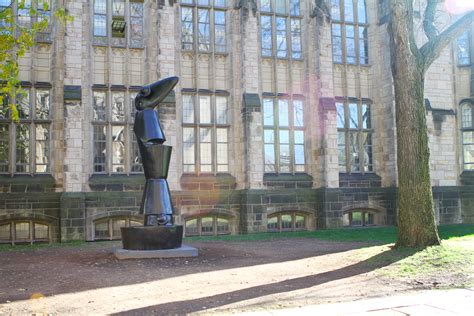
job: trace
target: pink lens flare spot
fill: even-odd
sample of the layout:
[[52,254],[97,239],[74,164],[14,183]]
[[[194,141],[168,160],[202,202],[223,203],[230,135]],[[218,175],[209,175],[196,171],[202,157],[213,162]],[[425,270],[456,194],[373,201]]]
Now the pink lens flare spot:
[[466,13],[466,12],[474,10],[474,1],[472,0],[447,0],[445,1],[445,5],[446,11],[450,14],[459,14]]

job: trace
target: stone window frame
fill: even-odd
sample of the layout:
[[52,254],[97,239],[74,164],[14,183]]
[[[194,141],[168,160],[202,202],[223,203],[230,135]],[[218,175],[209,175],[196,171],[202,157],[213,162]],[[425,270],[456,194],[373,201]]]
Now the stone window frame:
[[[93,221],[92,238],[94,241],[109,240],[120,240],[121,238],[120,227],[143,226],[143,222],[141,218],[130,216],[109,216],[111,217],[100,218]],[[108,237],[97,237],[96,235],[97,229],[96,231],[96,226],[103,223],[107,223],[107,231]],[[114,221],[125,221],[125,226],[118,226],[119,234],[114,234]],[[134,225],[131,224],[134,223]]]
[[467,31],[460,35],[457,39],[455,43],[456,51],[456,55],[457,65],[460,67],[466,66],[470,66],[471,64],[470,56],[471,46],[472,34],[470,30],[467,30]]
[[[138,90],[134,89],[106,89],[108,88],[100,89],[97,88],[92,90],[91,102],[92,108],[91,129],[92,148],[91,157],[92,173],[97,174],[126,174],[126,175],[143,173],[143,168],[141,162],[138,145],[133,130],[134,117],[135,113],[134,100]],[[114,144],[114,128],[123,138],[124,163],[120,163],[115,160],[113,155],[107,154],[113,152]],[[124,105],[123,112],[123,120],[113,119],[113,95],[123,93],[124,97]],[[99,93],[105,94],[105,108],[103,112],[97,109],[95,96]],[[103,144],[105,151],[102,157],[97,157],[96,150],[100,150],[99,143]],[[105,128],[105,135],[95,134],[100,132],[99,127]],[[114,165],[123,170],[114,169]],[[119,141],[115,145],[121,146]]]
[[[230,122],[230,112],[229,95],[225,94],[211,93],[187,93],[183,92],[182,97],[183,113],[181,122],[182,126],[182,137],[183,151],[182,155],[183,163],[183,174],[193,174],[197,175],[204,174],[228,174],[230,171],[229,157],[230,143],[229,144],[231,123]],[[210,122],[201,122],[201,109],[199,101],[201,97],[209,97],[210,103]],[[225,98],[226,110],[226,116],[223,122],[218,120],[217,114],[218,98]],[[210,144],[211,150],[210,156],[211,162],[203,163],[203,144]],[[200,133],[202,129],[211,129],[211,141],[203,141]],[[186,144],[193,144],[194,149],[192,149],[194,158],[190,157],[186,157]],[[218,130],[226,130],[227,137],[226,141],[219,140]],[[192,134],[187,135],[185,131],[193,129],[193,137],[190,141],[186,141],[186,137],[188,137]],[[186,108],[185,100],[188,96],[192,102],[192,108]],[[187,120],[185,112],[190,112],[193,120]],[[223,147],[227,147],[221,157],[218,154]],[[210,165],[210,169],[204,170],[204,168],[209,168]],[[222,159],[220,164],[219,159]]]
[[[91,18],[91,34],[93,46],[105,46],[137,48],[144,48],[145,44],[145,0],[91,0],[90,10]],[[96,17],[102,17],[105,21],[105,35],[96,35],[95,21]],[[116,22],[125,23],[125,28],[122,36],[121,32],[114,32],[111,25]],[[124,3],[123,13],[114,14],[113,9],[113,5],[115,1]],[[141,36],[134,37],[132,33],[132,21],[138,22],[135,25],[141,26]],[[97,1],[105,1],[105,11],[99,11],[95,5]],[[141,16],[132,13],[132,5],[136,5],[140,6],[141,3]]]
[[[268,96],[264,95],[262,100],[263,136],[263,146],[264,168],[264,173],[289,174],[304,173],[306,168],[306,156],[305,152],[306,134],[306,129],[304,120],[305,106],[305,100],[304,96],[300,95]],[[281,125],[280,108],[280,101],[287,101],[288,109],[288,126]],[[288,146],[289,153],[288,162],[288,170],[283,170],[281,146]],[[271,102],[273,106],[273,124],[267,124],[271,119],[267,117],[266,104],[267,100]],[[302,113],[299,124],[295,124],[296,101],[301,104]],[[297,157],[297,153],[295,148],[302,147],[303,163],[296,163]],[[288,131],[288,143],[281,143],[281,132]],[[267,152],[270,157],[273,153],[274,163],[267,163]],[[303,142],[297,140],[297,134],[302,133]],[[270,131],[273,131],[273,138],[271,138]]]
[[[229,4],[230,0],[181,0],[179,4],[180,40],[180,46],[182,51],[188,51],[196,53],[221,54],[227,54],[228,52],[227,46],[228,42],[227,35]],[[191,41],[185,41],[185,26],[183,12],[185,10],[191,10],[192,15],[191,20],[192,28]],[[209,36],[208,49],[201,49],[201,44],[199,34],[199,28],[201,24],[207,24]],[[218,27],[222,29],[222,25],[224,30],[223,37],[224,44],[218,45],[216,40],[218,31]],[[199,11],[208,11],[208,19],[207,23],[201,22],[199,20]],[[216,23],[217,14],[221,14],[224,13],[224,24],[220,23]]]
[[[331,27],[332,47],[333,63],[337,64],[358,65],[365,66],[369,65],[369,47],[368,32],[369,24],[368,20],[366,0],[335,0],[331,0]],[[355,55],[348,57],[347,42],[348,44],[347,29],[348,26],[354,28],[354,50]],[[345,16],[346,4],[348,2],[352,2],[352,17],[353,21],[347,20]],[[359,19],[359,9],[358,4],[362,1],[364,4],[365,21]],[[335,44],[337,38],[340,38],[340,54],[336,54],[338,50]],[[363,44],[365,54],[361,57],[361,44]],[[360,28],[366,28],[362,33],[362,39],[361,37]],[[354,61],[348,61],[348,58],[354,58]],[[336,32],[337,26],[339,26],[339,32]],[[336,18],[338,14],[340,18]],[[338,59],[337,56],[341,56]]]
[[[185,237],[198,236],[210,236],[227,235],[231,234],[231,222],[230,218],[223,216],[214,215],[206,214],[207,215],[195,216],[186,218],[184,228],[184,233]],[[208,230],[210,226],[212,231],[203,231],[203,219],[211,219],[211,225],[207,225],[205,226]],[[195,229],[196,231],[190,233],[188,223],[193,221],[196,221]],[[219,220],[225,221],[224,227],[227,227],[223,230],[219,231]]]
[[[273,58],[295,60],[303,60],[302,37],[303,18],[302,11],[302,0],[260,0],[258,6],[259,10],[260,42],[260,53],[262,58]],[[271,43],[271,47],[265,47],[264,34],[265,30],[270,33]],[[263,29],[264,19],[270,19],[270,28]],[[280,39],[284,41],[286,47],[279,50],[277,46]],[[279,28],[279,21],[284,21],[284,30]],[[299,45],[294,45],[295,41],[299,41]],[[279,36],[279,34],[284,34],[284,36]],[[294,49],[299,46],[299,50]],[[283,2],[284,6],[280,7]],[[272,53],[267,53],[267,51]]]
[[[16,104],[19,114],[19,124],[15,123],[10,116],[10,112],[7,105],[7,98],[3,99],[4,104],[0,107],[0,146],[7,148],[7,151],[2,150],[0,157],[0,174],[51,174],[52,138],[52,117],[53,113],[51,88],[50,85],[38,86],[29,84],[22,87],[25,94],[18,94],[13,102]],[[45,103],[38,102],[42,93],[47,96],[47,113],[38,112],[37,107]],[[21,131],[25,126],[23,141],[24,146],[19,146],[20,136],[19,131]],[[41,127],[45,129],[46,133],[40,138]],[[27,102],[19,101],[24,99],[28,98]],[[20,153],[22,147],[26,150]],[[42,149],[42,154],[36,155]],[[39,146],[42,141],[44,146]]]
[[[0,221],[0,244],[9,244],[13,245],[18,244],[49,243],[52,241],[52,231],[50,223],[45,221],[29,219],[12,219],[14,220]],[[17,224],[23,224],[28,223],[28,238],[17,239]],[[47,237],[38,238],[36,237],[37,233],[36,229],[36,225],[47,226]],[[7,232],[2,230],[2,226],[9,226],[8,228],[10,237],[7,239],[1,239],[2,235]]]
[[[466,162],[466,148],[472,148],[472,151],[474,151],[474,104],[470,102],[462,102],[460,106],[460,120],[462,155],[462,159],[463,165],[462,169],[466,171],[474,171],[474,160],[470,162]],[[470,138],[466,136],[470,134]],[[474,158],[474,153],[472,155]]]
[[[267,232],[279,232],[277,233],[286,232],[304,231],[308,230],[308,215],[298,211],[282,211],[284,212],[279,212],[267,215]],[[290,227],[289,227],[284,224],[289,222],[282,220],[283,217],[287,217],[291,216]],[[303,226],[298,227],[297,222],[298,224],[297,217],[303,217]],[[277,218],[274,223],[273,219]]]
[[[374,173],[373,150],[373,140],[374,130],[372,126],[372,110],[373,106],[372,101],[368,99],[346,98],[336,98],[336,111],[337,121],[336,123],[338,135],[337,134],[339,169],[339,173],[356,173],[361,174],[370,173]],[[367,147],[367,164],[362,160],[359,159],[360,153],[365,153],[364,146],[364,134],[370,135]],[[350,113],[351,106],[356,105],[357,109],[357,123],[355,127],[351,126]],[[357,134],[357,143],[358,141],[357,151],[351,151],[350,148],[350,134]],[[351,152],[357,155],[358,164],[355,162],[356,158],[354,155],[354,165],[351,161]],[[367,115],[364,120],[363,109],[365,105]],[[344,116],[340,116],[343,108]]]
[[[378,212],[375,210],[367,208],[359,208],[355,209],[348,210],[343,213],[343,227],[358,227],[377,226],[377,221]],[[360,221],[360,224],[355,224],[354,221],[354,213],[361,213],[360,218],[357,223]],[[366,222],[369,221],[369,223]]]

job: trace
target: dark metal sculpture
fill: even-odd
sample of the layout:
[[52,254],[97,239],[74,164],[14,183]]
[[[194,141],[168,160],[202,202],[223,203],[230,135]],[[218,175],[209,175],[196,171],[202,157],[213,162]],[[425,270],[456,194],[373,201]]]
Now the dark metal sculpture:
[[141,88],[135,99],[135,106],[137,111],[135,115],[134,132],[136,136],[142,160],[146,182],[140,210],[140,214],[144,214],[144,226],[140,226],[121,228],[123,245],[124,249],[141,250],[149,250],[179,248],[182,241],[183,227],[173,225],[173,207],[167,179],[172,147],[163,144],[166,139],[160,124],[158,114],[155,109],[166,97],[178,82],[178,77],[170,77]]

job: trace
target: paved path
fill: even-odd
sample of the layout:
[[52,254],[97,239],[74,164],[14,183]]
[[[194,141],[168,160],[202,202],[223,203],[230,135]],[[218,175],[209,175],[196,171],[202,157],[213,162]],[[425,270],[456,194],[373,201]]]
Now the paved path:
[[396,316],[411,315],[421,316],[450,315],[474,315],[474,288],[469,289],[436,290],[417,292],[410,295],[404,295],[363,300],[344,303],[313,305],[297,308],[286,309],[258,312],[253,312],[241,314],[249,316],[258,315],[330,315],[350,315],[385,316],[392,315]]

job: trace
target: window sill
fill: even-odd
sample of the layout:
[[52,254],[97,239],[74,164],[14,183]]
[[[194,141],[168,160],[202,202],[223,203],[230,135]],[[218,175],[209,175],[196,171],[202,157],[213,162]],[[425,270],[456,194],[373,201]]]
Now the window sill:
[[89,184],[103,184],[124,183],[137,183],[144,184],[145,182],[145,178],[143,174],[132,174],[128,175],[124,173],[122,174],[114,174],[110,175],[104,174],[93,174],[89,179]]
[[278,188],[312,188],[313,182],[313,177],[305,173],[287,174],[265,173],[263,177],[263,182],[267,187]]
[[381,177],[377,175],[373,172],[367,172],[363,174],[361,173],[339,173],[339,187],[344,188],[358,188],[362,187],[366,188],[375,187],[381,187]]
[[344,66],[345,65],[351,67],[358,67],[358,66],[366,68],[370,68],[372,66],[369,62],[369,64],[352,64],[348,63],[334,62],[333,60],[333,64],[336,65]]
[[50,174],[14,174],[13,176],[9,174],[0,174],[0,192],[7,193],[14,193],[37,192],[55,192],[55,181],[54,177]]
[[474,170],[465,170],[461,173],[460,178],[462,185],[469,186],[474,185]]
[[228,173],[208,174],[199,174],[201,175],[187,173],[181,176],[180,182],[183,189],[190,190],[212,190],[225,189],[230,190],[235,188],[236,183],[236,179],[232,175]]

